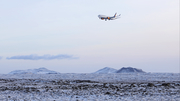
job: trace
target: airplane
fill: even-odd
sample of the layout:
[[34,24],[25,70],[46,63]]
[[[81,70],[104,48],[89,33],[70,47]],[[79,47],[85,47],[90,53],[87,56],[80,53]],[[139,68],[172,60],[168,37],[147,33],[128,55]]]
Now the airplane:
[[118,13],[115,13],[115,15],[111,17],[103,15],[98,15],[99,19],[107,21],[108,20],[114,20],[120,18],[121,14],[117,16],[116,14]]

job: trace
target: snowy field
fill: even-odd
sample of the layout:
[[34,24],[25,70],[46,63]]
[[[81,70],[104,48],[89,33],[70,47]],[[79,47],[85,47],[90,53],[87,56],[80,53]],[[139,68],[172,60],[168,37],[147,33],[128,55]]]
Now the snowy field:
[[180,74],[176,73],[130,73],[123,73],[101,74],[79,74],[66,73],[62,74],[0,74],[0,101],[180,101]]

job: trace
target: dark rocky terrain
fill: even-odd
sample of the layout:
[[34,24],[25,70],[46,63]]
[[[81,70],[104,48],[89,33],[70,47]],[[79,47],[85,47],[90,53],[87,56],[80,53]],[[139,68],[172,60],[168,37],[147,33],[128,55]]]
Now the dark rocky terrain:
[[[125,82],[121,81],[115,82],[101,82],[89,80],[56,80],[34,79],[15,79],[11,78],[13,79],[0,79],[0,101],[12,100],[15,101],[22,100],[26,100],[30,99],[34,101],[38,101],[42,100],[47,99],[54,101],[54,100],[61,101],[57,99],[75,99],[72,101],[80,101],[86,99],[93,99],[95,98],[105,100],[107,97],[109,101],[118,100],[122,100],[127,98],[131,98],[131,100],[137,100],[141,98],[145,98],[146,99],[152,97],[157,97],[162,96],[166,98],[167,98],[167,100],[175,99],[180,100],[180,81],[167,82],[163,81],[140,82]],[[100,101],[102,100],[97,100]]]

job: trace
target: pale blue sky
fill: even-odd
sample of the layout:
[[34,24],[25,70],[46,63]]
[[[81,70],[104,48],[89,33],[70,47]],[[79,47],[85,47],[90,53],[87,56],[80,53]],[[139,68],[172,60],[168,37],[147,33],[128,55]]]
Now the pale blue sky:
[[[111,67],[117,69],[129,66],[142,69],[147,72],[172,72],[176,73],[179,72],[179,0],[115,0],[111,1],[107,0],[28,0],[0,0],[0,73],[7,73],[13,70],[20,69],[30,69],[42,67],[60,72],[61,73],[90,73],[105,67]],[[103,21],[96,17],[100,14],[113,16],[115,12],[121,14],[121,18],[113,21]]]

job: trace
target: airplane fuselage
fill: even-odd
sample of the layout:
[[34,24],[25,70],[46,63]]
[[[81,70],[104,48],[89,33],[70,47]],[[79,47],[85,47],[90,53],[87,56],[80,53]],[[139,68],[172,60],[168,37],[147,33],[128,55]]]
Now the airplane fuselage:
[[114,20],[118,18],[119,18],[120,15],[116,16],[116,12],[115,15],[110,17],[111,16],[102,15],[98,15],[99,19],[107,21],[105,20]]
[[103,15],[98,15],[99,18],[103,20],[105,19],[106,21],[108,19],[109,20],[113,18],[114,17],[111,17]]

